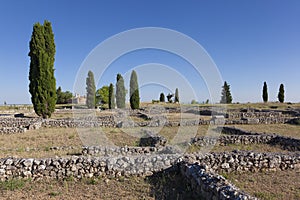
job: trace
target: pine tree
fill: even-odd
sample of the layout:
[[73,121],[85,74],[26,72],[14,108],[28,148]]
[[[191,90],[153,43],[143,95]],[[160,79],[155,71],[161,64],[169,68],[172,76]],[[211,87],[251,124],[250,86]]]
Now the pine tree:
[[285,85],[281,84],[279,89],[278,98],[279,102],[283,103],[284,101],[284,86]]
[[130,83],[130,105],[132,109],[139,109],[140,101],[139,92],[137,76],[136,72],[133,70],[131,74]]
[[95,82],[94,79],[94,75],[92,71],[89,71],[88,73],[88,77],[86,79],[86,92],[87,90],[86,104],[89,109],[91,109],[95,108],[96,98],[95,94],[96,92]]
[[229,86],[225,80],[223,87],[222,86],[223,90],[222,88],[221,100],[220,103],[228,104],[232,103],[232,98],[230,90],[230,84]]
[[96,92],[96,105],[99,104],[108,104],[109,100],[109,86],[103,85],[105,86],[103,86],[99,89]]
[[160,96],[160,102],[165,102],[165,97],[164,93],[161,93]]
[[174,101],[175,103],[179,103],[179,95],[178,88],[176,88],[175,93],[175,97]]
[[268,102],[268,95],[267,86],[266,82],[264,82],[263,89],[263,95],[262,93],[263,100],[264,102]]
[[114,87],[112,83],[110,83],[109,90],[109,109],[114,109],[115,107],[115,98],[114,91]]
[[167,95],[167,99],[169,103],[172,103],[172,97],[175,95],[170,93]]
[[29,82],[30,81],[29,87],[29,91],[31,94],[31,100],[33,104],[34,109],[37,115],[46,118],[51,117],[51,115],[54,111],[57,98],[56,91],[56,80],[54,74],[55,48],[54,35],[52,29],[51,23],[45,20],[43,26],[39,23],[34,24],[31,39],[29,45],[30,51],[28,55],[30,59]]
[[124,80],[121,74],[117,74],[116,92],[116,102],[117,108],[125,108],[125,99],[126,93],[124,84]]

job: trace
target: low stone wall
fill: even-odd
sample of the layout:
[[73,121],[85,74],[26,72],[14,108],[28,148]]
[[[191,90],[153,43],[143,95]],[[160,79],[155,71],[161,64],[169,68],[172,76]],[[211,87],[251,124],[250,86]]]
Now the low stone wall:
[[158,148],[154,147],[110,147],[92,146],[87,146],[82,148],[82,155],[88,156],[86,155],[97,156],[122,156],[145,155],[149,155],[155,153],[156,153],[160,150]]
[[155,172],[160,171],[172,166],[178,159],[180,155],[172,155],[162,154],[164,155],[142,156],[143,155],[135,156],[103,157],[96,157],[92,158],[88,157],[79,157],[75,156],[67,158],[57,158],[35,159],[11,158],[4,158],[0,159],[0,179],[5,180],[11,178],[30,178],[34,179],[47,178],[63,179],[69,177],[74,177],[76,180],[84,177],[103,176],[109,176],[113,177],[125,175],[151,175]]
[[0,127],[3,128],[13,127],[20,128],[25,128],[29,126],[29,125],[38,122],[36,121],[40,121],[40,119],[34,118],[22,118],[6,117],[1,117],[0,120]]
[[1,127],[0,130],[0,135],[3,134],[10,134],[19,133],[23,133],[27,131],[27,130],[26,128],[18,127]]
[[34,180],[46,178],[55,179],[64,179],[70,177],[76,179],[96,177],[103,177],[112,178],[122,176],[138,175],[145,176],[151,176],[153,173],[163,171],[171,168],[179,171],[182,176],[188,181],[197,197],[202,197],[205,199],[255,199],[234,186],[223,177],[215,173],[224,171],[228,172],[233,171],[237,171],[242,172],[246,171],[277,170],[300,169],[300,153],[281,154],[245,152],[224,152],[222,153],[212,153],[203,155],[199,154],[192,154],[183,156],[179,154],[153,154],[137,153],[137,155],[125,156],[106,156],[100,157],[76,156],[61,158],[50,158],[36,159],[30,158],[26,159],[22,158],[4,158],[0,159],[0,180],[6,180],[12,178],[31,178]]
[[115,127],[116,125],[113,116],[102,116],[100,117],[92,118],[70,119],[50,119],[28,118],[23,118],[1,117],[0,120],[0,134],[17,133],[22,133],[27,130],[33,129],[37,129],[41,127],[53,127],[70,128],[97,127]]
[[223,171],[227,172],[236,171],[240,172],[249,171],[253,172],[258,171],[272,171],[292,169],[300,169],[300,153],[259,153],[248,151],[236,151],[232,152],[210,153],[204,155],[198,154],[190,155],[186,158],[194,163],[197,162],[201,164],[206,166],[206,168],[214,170],[219,172]]
[[[211,120],[205,120],[201,119],[197,120],[193,119],[193,120],[182,119],[181,121],[169,121],[166,117],[157,115],[153,116],[148,120],[137,122],[130,120],[126,120],[126,115],[108,115],[106,116],[89,117],[74,119],[51,119],[29,118],[0,117],[0,134],[13,133],[20,133],[25,131],[18,129],[20,130],[15,129],[18,128],[35,129],[39,127],[65,127],[69,128],[94,127],[117,127],[121,128],[132,127],[146,127],[179,126],[195,126],[200,125],[219,124],[219,122],[213,119]],[[269,117],[262,117],[259,115],[255,118],[249,118],[233,119],[229,118],[222,121],[229,125],[236,124],[268,124],[285,123],[291,120],[292,118],[288,116],[284,115],[278,115],[272,116],[270,113]],[[4,128],[13,128],[9,133],[9,129],[4,130]]]
[[16,158],[0,158],[0,180],[16,177],[29,178],[37,179],[38,178],[55,178],[62,179],[70,176],[77,178],[112,175],[112,176],[131,175],[150,175],[154,172],[158,172],[184,160],[190,163],[198,163],[208,169],[220,172],[221,171],[237,171],[241,172],[248,171],[255,171],[270,170],[274,171],[279,170],[296,169],[300,168],[300,153],[259,153],[239,151],[239,152],[208,153],[204,155],[196,154],[187,155],[183,157],[179,154],[140,154],[128,156],[106,156],[100,157],[76,156],[61,158],[30,159]]
[[[283,136],[274,134],[265,134],[246,131],[232,127],[218,127],[218,129],[222,129],[222,133],[232,135],[241,135],[244,137],[233,136],[235,137],[223,137],[224,141],[224,145],[226,145],[226,141],[228,141],[228,144],[257,144],[261,143],[273,145],[278,145],[282,147],[284,149],[291,151],[300,151],[300,140],[298,139]],[[248,137],[244,135],[248,135],[250,137]],[[222,140],[221,143],[222,145]]]
[[149,155],[160,154],[158,155],[167,154],[176,154],[180,153],[180,151],[176,149],[175,150],[172,146],[158,147],[126,147],[128,146],[122,147],[109,147],[93,146],[90,146],[86,147],[82,147],[82,155],[89,156],[132,156],[145,155]]
[[15,148],[10,148],[0,147],[0,151],[13,151],[11,152],[20,151],[24,151],[28,152],[33,151],[63,151],[74,150],[78,150],[78,152],[82,151],[82,149],[81,147],[69,146],[52,146],[50,147],[39,148],[35,147]]
[[180,166],[180,170],[181,174],[191,186],[192,189],[196,196],[200,196],[202,200],[203,199],[213,200],[224,199],[228,199],[251,200],[256,200],[257,198],[251,196],[242,191],[235,186],[229,182],[223,177],[217,174],[211,173],[212,172],[207,172],[204,168],[197,164],[192,164],[182,163]]
[[196,137],[191,140],[191,143],[202,147],[205,146],[218,145],[222,146],[226,146],[231,144],[235,144],[239,145],[241,144],[245,145],[260,144],[266,144],[275,146],[279,146],[283,149],[291,151],[300,151],[300,140],[294,138],[282,136],[274,134],[262,134],[249,132],[238,129],[228,127],[224,127],[224,129],[223,133],[230,134],[228,135],[222,135],[218,137],[205,137],[207,136]]
[[116,125],[115,120],[114,122],[114,117],[110,115],[106,116],[101,116],[88,118],[70,119],[53,119],[43,120],[42,126],[47,127],[57,127],[76,128],[95,127],[115,127]]

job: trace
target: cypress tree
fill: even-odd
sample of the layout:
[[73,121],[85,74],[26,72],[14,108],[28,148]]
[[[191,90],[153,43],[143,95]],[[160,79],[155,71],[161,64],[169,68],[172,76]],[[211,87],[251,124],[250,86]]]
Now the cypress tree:
[[45,20],[43,26],[39,23],[35,23],[33,27],[33,31],[29,45],[30,51],[28,55],[30,59],[29,82],[30,81],[29,87],[29,91],[31,94],[31,100],[33,104],[34,109],[37,115],[46,118],[51,117],[51,115],[54,111],[57,98],[56,91],[56,80],[54,74],[55,48],[54,35],[52,29],[51,23]]
[[263,87],[263,91],[262,98],[263,96],[263,101],[266,102],[268,101],[268,96],[267,85],[265,81]]
[[125,99],[126,93],[124,84],[124,80],[121,74],[117,74],[116,92],[116,102],[117,108],[125,108]]
[[281,84],[279,89],[278,98],[279,102],[283,103],[284,101],[284,86],[285,85]]
[[62,96],[62,90],[60,86],[59,86],[57,90],[56,91],[57,96],[57,100],[56,104],[61,104],[62,102],[62,98],[63,94]]
[[92,71],[89,71],[88,73],[88,77],[86,79],[86,85],[87,95],[86,104],[89,109],[91,109],[95,108],[96,98],[96,90],[94,78],[94,75]]
[[175,97],[174,101],[175,103],[179,103],[179,95],[178,88],[176,88],[175,93]]
[[109,109],[114,109],[115,107],[115,98],[114,91],[114,87],[112,83],[110,83],[109,90]]
[[232,98],[230,90],[230,84],[229,86],[225,80],[223,87],[222,87],[223,89],[222,90],[220,103],[228,104],[232,103]]
[[160,96],[160,102],[165,102],[165,97],[164,93],[161,93]]
[[139,92],[137,76],[136,72],[133,70],[131,74],[130,83],[130,105],[132,109],[139,109],[140,101]]

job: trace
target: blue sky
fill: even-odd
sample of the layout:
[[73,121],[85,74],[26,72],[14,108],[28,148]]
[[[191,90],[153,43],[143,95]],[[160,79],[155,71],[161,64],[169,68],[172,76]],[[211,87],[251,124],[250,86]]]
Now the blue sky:
[[[190,37],[203,46],[215,63],[223,79],[230,84],[234,102],[260,102],[263,82],[267,81],[270,101],[276,101],[279,85],[283,82],[286,92],[286,101],[300,102],[300,1],[257,0],[241,1],[237,0],[217,1],[201,1],[197,0],[183,1],[143,1],[137,0],[117,1],[113,0],[109,1],[49,0],[0,0],[0,70],[0,105],[5,101],[9,104],[17,104],[30,103],[30,95],[28,91],[29,51],[28,45],[32,31],[32,27],[35,22],[43,23],[45,19],[51,21],[55,37],[56,49],[55,74],[58,86],[62,86],[63,90],[73,91],[73,85],[80,67],[85,59],[96,46],[111,36],[130,29],[146,27],[162,27],[178,31]],[[115,75],[119,72],[125,76],[133,68],[149,63],[159,63],[173,68],[187,80],[195,92],[197,100],[201,102],[209,98],[209,94],[203,80],[197,80],[190,65],[181,58],[173,54],[156,50],[145,50],[130,53],[122,56],[111,65],[97,84],[99,88],[104,84],[115,83]],[[178,87],[183,101],[187,102],[194,98],[184,93],[185,89],[181,84],[175,82],[172,87],[166,88],[156,85],[149,85],[141,87],[142,100],[147,101],[158,98],[161,91],[167,93]],[[170,81],[172,77],[166,76]]]

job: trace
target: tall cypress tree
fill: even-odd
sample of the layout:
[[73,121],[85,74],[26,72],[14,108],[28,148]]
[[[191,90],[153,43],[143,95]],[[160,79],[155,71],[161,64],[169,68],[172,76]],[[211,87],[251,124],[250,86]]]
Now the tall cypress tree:
[[284,86],[285,85],[281,84],[279,89],[278,98],[279,102],[283,103],[284,101]]
[[138,84],[137,75],[134,69],[131,74],[130,83],[130,105],[132,109],[139,109],[140,102],[139,91]]
[[112,83],[110,83],[109,88],[109,109],[114,109],[115,107],[115,98],[114,91],[114,87]]
[[52,29],[51,23],[45,20],[43,26],[39,23],[35,23],[33,27],[33,31],[29,45],[30,51],[28,55],[30,59],[29,82],[30,81],[29,87],[29,91],[31,94],[31,100],[33,104],[34,109],[37,115],[46,118],[51,117],[51,115],[54,111],[57,98],[56,91],[56,80],[54,74],[55,49],[54,36]]
[[179,103],[179,95],[178,88],[176,88],[175,93],[175,97],[174,101],[175,103]]
[[117,108],[125,108],[125,99],[126,93],[124,84],[124,80],[121,74],[117,74],[116,92],[116,102]]
[[165,102],[165,97],[164,93],[160,93],[160,102]]
[[62,90],[60,86],[59,86],[57,90],[56,89],[57,100],[56,104],[62,104],[62,98],[63,94],[62,96]]
[[96,98],[96,90],[94,78],[94,75],[92,71],[89,71],[88,74],[88,76],[86,80],[86,89],[87,91],[86,104],[89,109],[91,109],[95,108]]
[[266,102],[268,101],[268,96],[267,85],[265,81],[263,87],[263,91],[262,98],[263,96],[263,101]]
[[228,104],[232,103],[232,98],[230,90],[230,84],[229,86],[225,80],[223,87],[222,87],[223,89],[222,90],[220,103]]

